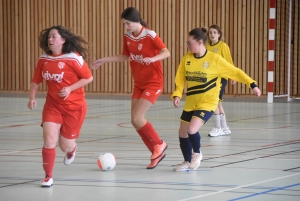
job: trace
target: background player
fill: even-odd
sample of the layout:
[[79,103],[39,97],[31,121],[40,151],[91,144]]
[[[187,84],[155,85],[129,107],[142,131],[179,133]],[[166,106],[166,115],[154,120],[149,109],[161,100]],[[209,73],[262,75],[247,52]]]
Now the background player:
[[74,159],[77,146],[75,141],[79,137],[80,131],[86,115],[87,107],[85,99],[84,86],[91,82],[93,79],[91,72],[83,58],[87,57],[87,49],[82,46],[88,43],[82,37],[74,35],[72,32],[61,26],[54,26],[40,32],[40,48],[44,50],[46,54],[43,54],[38,61],[31,84],[28,104],[28,108],[32,110],[36,106],[37,102],[35,98],[37,93],[39,84],[45,79],[48,87],[48,90],[43,110],[42,117],[43,136],[44,142],[42,150],[43,166],[45,173],[45,178],[42,182],[41,187],[50,187],[53,183],[52,175],[56,156],[56,144],[58,143],[61,150],[67,154],[64,158],[64,164],[69,165]]
[[93,63],[92,68],[96,69],[103,64],[109,62],[118,62],[130,60],[130,64],[134,82],[134,86],[132,95],[131,110],[131,122],[134,127],[151,153],[150,163],[147,167],[147,169],[154,169],[157,165],[165,156],[164,152],[168,145],[163,141],[161,139],[151,123],[145,119],[145,115],[149,108],[153,105],[163,89],[163,73],[161,61],[171,55],[165,45],[158,35],[154,31],[147,28],[147,24],[143,21],[138,10],[133,7],[128,7],[123,12],[121,16],[122,21],[127,32],[124,34],[123,50],[121,55],[102,58],[97,60]]
[[[228,80],[228,78],[221,77],[221,87],[219,95],[219,101],[218,106],[215,111],[214,116],[215,127],[210,131],[209,136],[214,137],[222,135],[230,134],[231,132],[228,126],[227,125],[226,119],[225,112],[222,105],[223,97]],[[209,39],[207,44],[206,42],[206,48],[210,51],[216,53],[220,55],[228,62],[233,65],[232,56],[231,58],[230,50],[228,46],[225,42],[221,41],[222,36],[222,32],[220,28],[216,25],[211,25],[208,29],[208,33]],[[237,83],[233,80],[231,80],[231,83],[233,84]]]
[[190,51],[184,55],[181,61],[176,74],[175,81],[176,88],[171,97],[175,107],[179,107],[180,100],[184,89],[185,82],[187,82],[187,90],[185,103],[180,122],[179,135],[180,147],[184,158],[184,162],[173,169],[175,171],[187,171],[197,169],[200,165],[202,154],[200,150],[200,135],[198,131],[209,119],[214,113],[218,104],[219,100],[220,80],[224,76],[246,84],[253,89],[255,95],[260,96],[261,93],[255,82],[241,70],[235,67],[219,55],[208,51],[205,46],[207,38],[206,31],[205,29],[196,28],[190,31],[187,38],[187,45]]

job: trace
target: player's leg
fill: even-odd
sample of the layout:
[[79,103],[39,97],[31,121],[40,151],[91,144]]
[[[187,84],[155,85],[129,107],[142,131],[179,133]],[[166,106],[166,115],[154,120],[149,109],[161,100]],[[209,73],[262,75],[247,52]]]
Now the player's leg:
[[145,119],[145,115],[149,108],[153,105],[160,94],[162,90],[157,90],[149,89],[141,90],[135,87],[134,92],[132,96],[131,121],[132,124],[135,128],[152,154],[150,159],[151,163],[147,167],[147,169],[154,169],[157,165],[165,156],[164,152],[167,148],[167,144],[163,141],[161,139],[156,131],[153,127],[151,123]]
[[232,133],[231,132],[228,126],[226,121],[226,117],[224,109],[222,105],[222,102],[219,102],[218,106],[220,113],[220,122],[223,135],[228,134]]
[[48,187],[52,186],[53,182],[53,172],[56,155],[56,145],[58,141],[60,128],[61,128],[62,120],[62,116],[60,112],[55,105],[55,104],[50,101],[46,101],[46,102],[43,109],[42,116],[43,138],[44,143],[43,145],[42,152],[43,168],[45,172],[45,177],[41,185],[43,187]]
[[225,88],[227,84],[227,80],[223,78],[221,80],[221,88],[219,94],[219,102],[216,110],[214,114],[214,122],[215,126],[214,127],[210,132],[208,135],[208,136],[212,137],[216,137],[224,134],[222,129],[221,122],[222,115],[220,114],[223,114],[224,110],[222,106],[221,102],[223,99],[223,95],[225,91]]
[[[151,153],[152,154],[154,149],[154,145],[150,139],[144,134],[143,129],[138,129],[136,130],[137,132],[140,136],[144,143],[147,147],[148,149]],[[136,104],[138,100],[139,99],[132,99],[131,104],[131,110],[133,109]],[[132,119],[132,123],[133,125],[133,121]],[[132,115],[132,110],[131,113]]]
[[226,134],[230,134],[232,132],[229,129],[229,127],[227,125],[225,112],[223,106],[222,107],[223,96],[225,92],[225,88],[227,84],[228,81],[226,79],[222,78],[221,81],[222,86],[221,89],[220,94],[220,98],[219,96],[220,100],[218,106],[220,117],[220,122],[222,133],[221,131],[222,135]]
[[201,141],[200,143],[201,137],[199,131],[202,126],[209,120],[214,113],[213,111],[200,110],[196,110],[195,112],[194,110],[193,116],[191,120],[189,125],[188,130],[189,139],[191,143],[193,148],[193,152],[192,157],[190,164],[189,169],[194,170],[195,170],[199,167],[203,156],[202,157],[202,152],[200,151],[201,145]]
[[66,153],[65,157],[64,158],[64,164],[67,165],[71,164],[75,158],[77,146],[76,139],[79,137],[81,128],[84,122],[86,116],[87,110],[87,106],[85,101],[84,104],[80,106],[75,110],[68,110],[67,108],[63,107],[61,109],[63,112],[63,123],[60,132],[59,142],[59,146],[62,151]]
[[188,132],[189,122],[193,112],[187,112],[183,111],[181,118],[179,132],[178,131],[179,137],[179,141],[180,147],[184,160],[181,164],[174,167],[173,170],[174,171],[180,172],[185,171],[189,171],[189,167],[192,156],[192,145],[189,139]]
[[45,172],[45,177],[41,185],[43,187],[48,187],[52,186],[53,182],[53,172],[56,155],[56,144],[58,140],[59,132],[61,126],[62,125],[57,123],[51,122],[43,122],[43,136],[44,142],[42,150],[43,168]]

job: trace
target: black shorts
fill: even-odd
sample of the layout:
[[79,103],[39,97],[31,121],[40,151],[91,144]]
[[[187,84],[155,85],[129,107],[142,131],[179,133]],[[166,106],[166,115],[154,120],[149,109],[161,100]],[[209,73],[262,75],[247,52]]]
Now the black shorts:
[[191,111],[184,111],[184,109],[181,116],[181,120],[185,122],[190,122],[192,118],[192,117],[196,117],[203,121],[205,123],[207,122],[214,113],[214,111],[199,110]]
[[224,99],[222,98],[225,91],[225,87],[226,87],[228,81],[226,79],[222,78],[221,79],[221,87],[219,95],[219,100],[221,101]]

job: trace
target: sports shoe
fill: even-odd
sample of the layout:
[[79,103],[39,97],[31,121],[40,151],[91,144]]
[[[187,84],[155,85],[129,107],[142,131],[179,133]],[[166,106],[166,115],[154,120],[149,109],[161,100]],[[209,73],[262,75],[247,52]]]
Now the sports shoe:
[[162,153],[164,154],[160,154],[162,155],[157,158],[158,159],[151,160],[151,162],[147,167],[147,169],[154,169],[158,164],[161,160],[163,160],[166,155],[167,154]]
[[174,168],[173,167],[173,171],[179,172],[183,172],[190,171],[189,167],[190,165],[190,163],[186,161],[183,162],[179,165]]
[[167,149],[168,145],[163,141],[162,140],[162,144],[158,145],[160,144],[155,145],[154,148],[153,154],[152,154],[150,159],[153,160],[154,160],[161,156],[166,149]]
[[43,180],[41,184],[41,187],[51,187],[53,184],[53,179],[50,177],[46,176]]
[[66,153],[65,157],[64,158],[64,164],[66,165],[70,165],[73,161],[75,158],[75,156],[77,147],[76,145],[74,152],[73,150],[73,154],[71,153]]
[[226,135],[231,133],[230,129],[229,128],[229,127],[225,128],[222,128],[223,134]]
[[189,166],[189,169],[192,170],[196,170],[200,165],[202,158],[202,152],[198,153],[193,153],[192,156],[191,162]]
[[208,136],[212,137],[216,137],[219,136],[224,135],[224,134],[221,128],[213,128],[208,135]]

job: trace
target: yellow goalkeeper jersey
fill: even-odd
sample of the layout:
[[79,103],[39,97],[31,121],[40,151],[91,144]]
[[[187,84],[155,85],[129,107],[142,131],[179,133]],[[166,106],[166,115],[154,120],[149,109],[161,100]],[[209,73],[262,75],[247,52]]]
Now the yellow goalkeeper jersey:
[[237,68],[228,62],[221,56],[210,51],[206,51],[205,55],[199,58],[195,57],[193,53],[189,52],[185,54],[181,60],[176,74],[175,81],[176,88],[171,97],[173,100],[175,96],[182,98],[182,94],[184,89],[185,84],[187,81],[187,90],[186,99],[184,107],[184,111],[204,110],[211,111],[215,111],[219,101],[220,82],[222,77],[226,77],[248,85],[250,87],[250,83],[257,83],[248,76],[241,69]]

